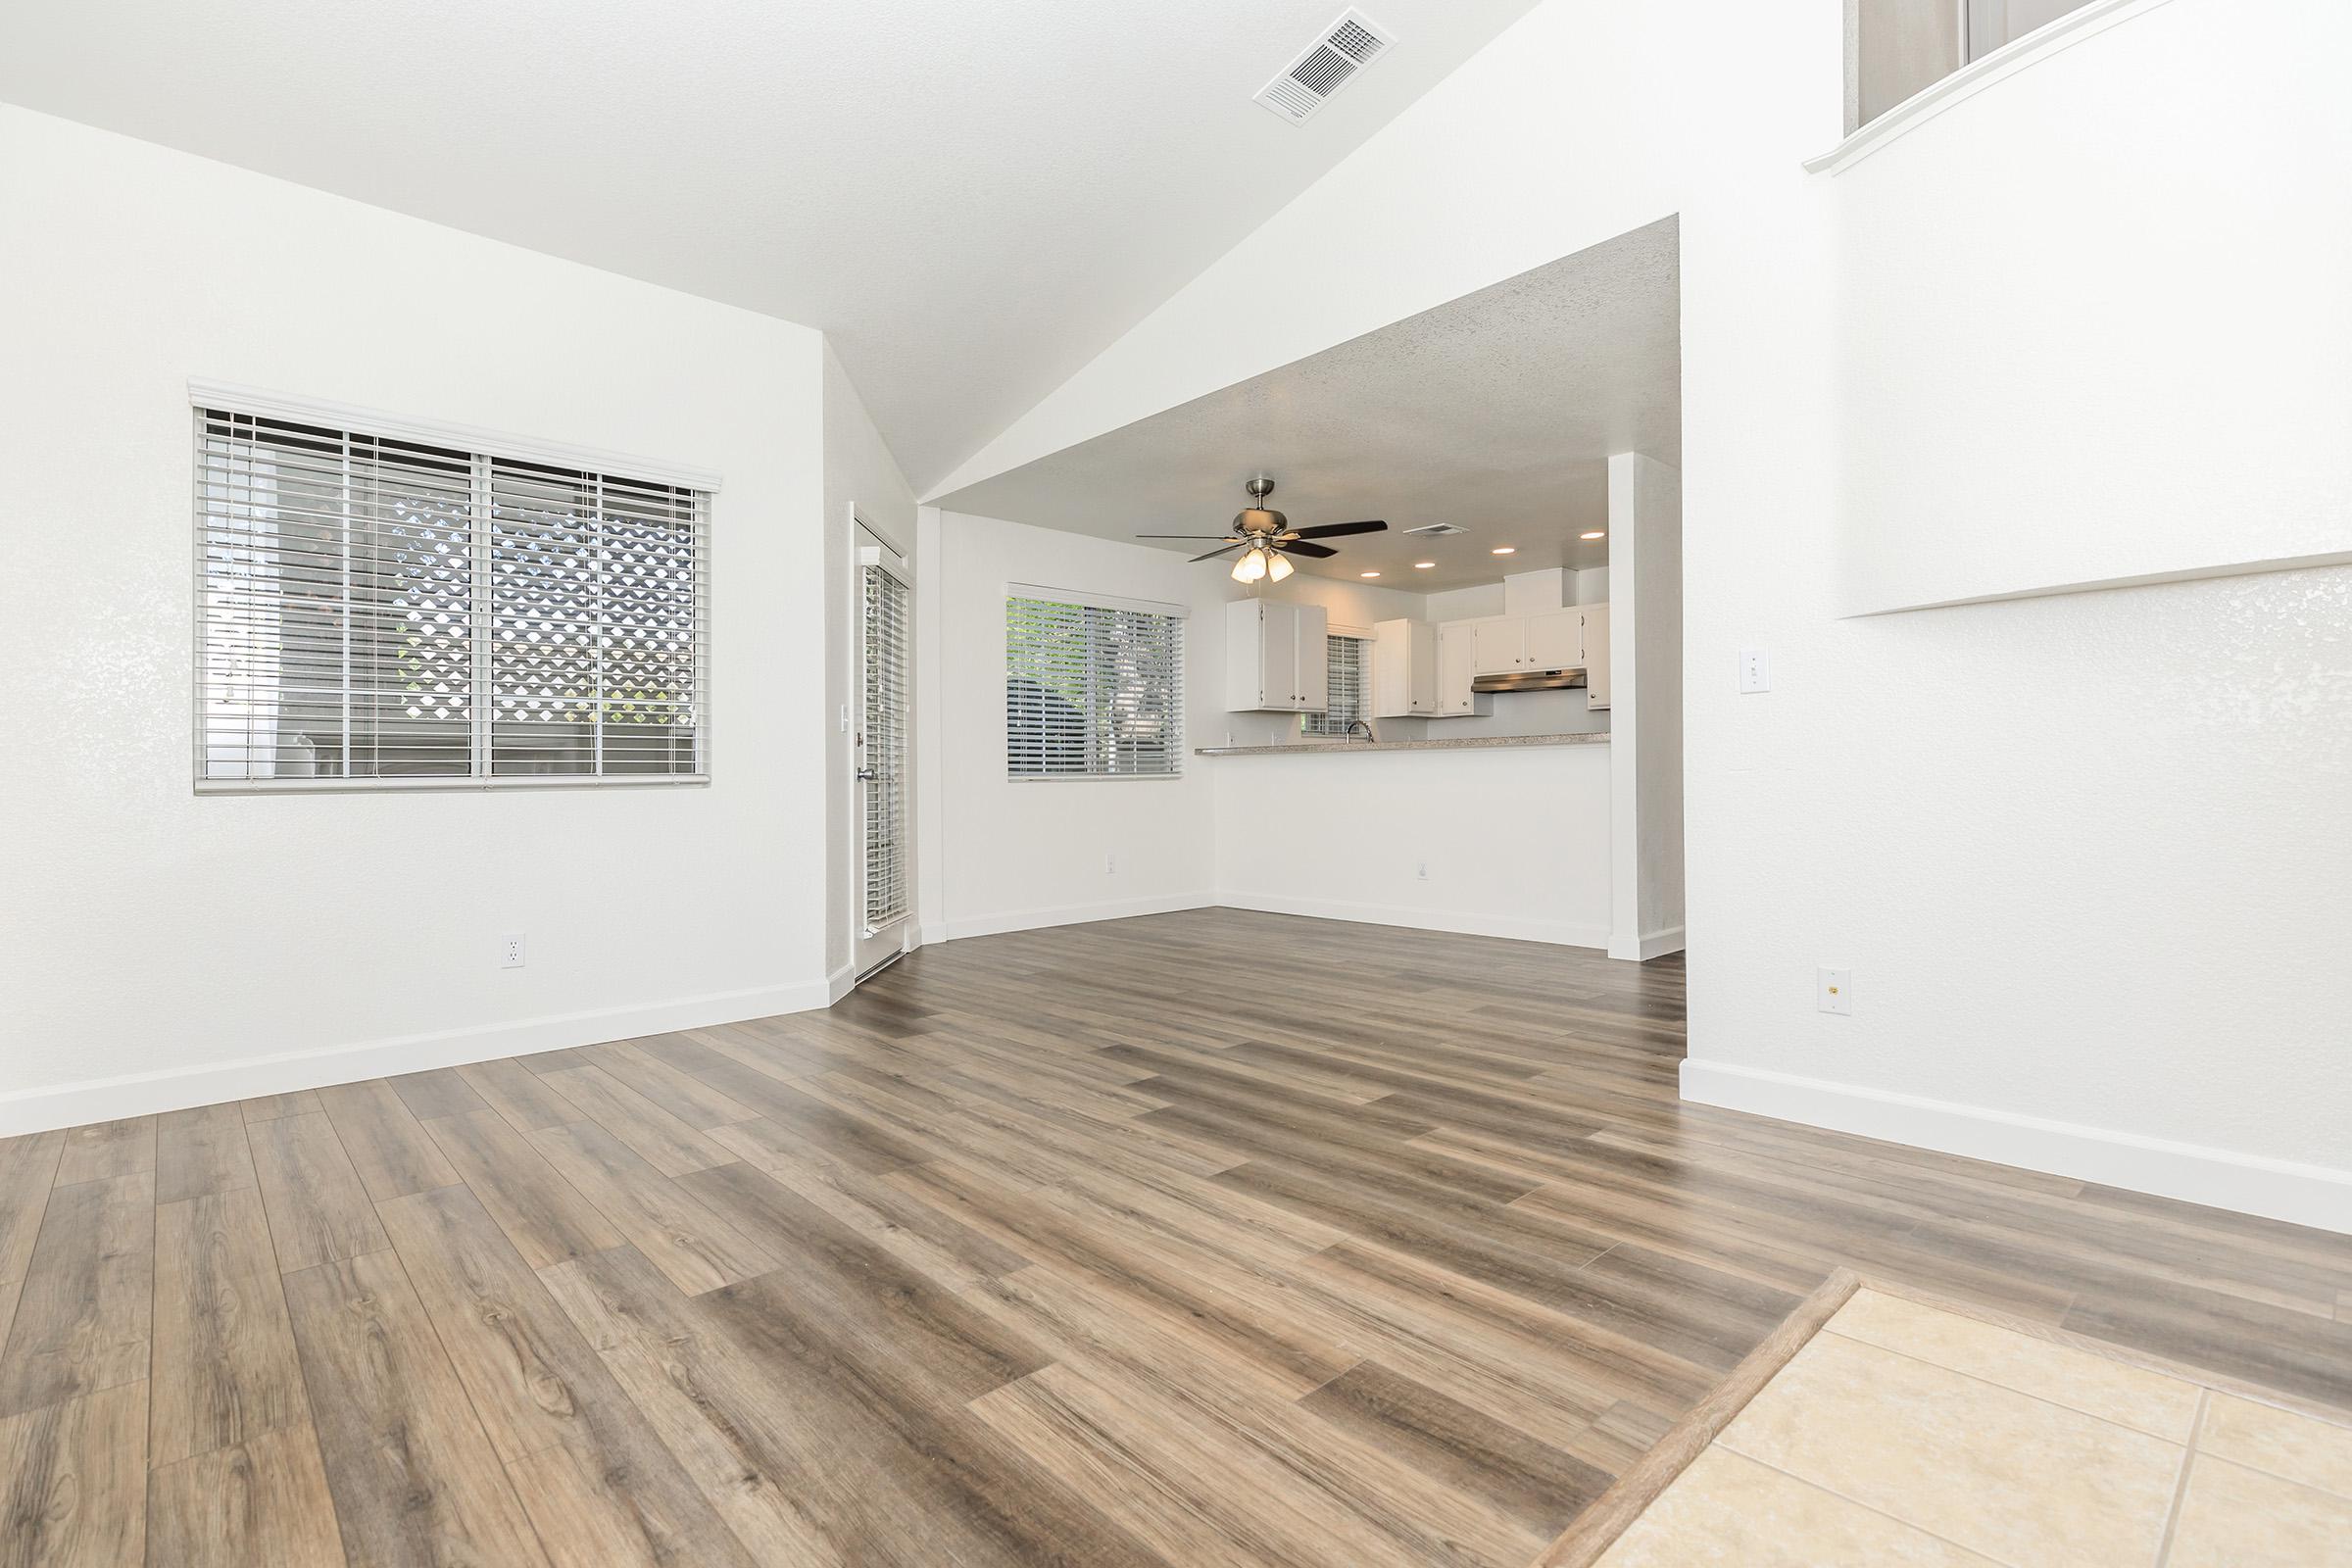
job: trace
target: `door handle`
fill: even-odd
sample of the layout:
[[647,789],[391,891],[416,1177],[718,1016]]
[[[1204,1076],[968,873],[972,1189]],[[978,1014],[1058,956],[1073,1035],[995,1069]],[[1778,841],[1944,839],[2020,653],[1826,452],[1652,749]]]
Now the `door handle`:
[[856,779],[862,781],[873,781],[877,776],[874,770],[866,768],[859,768],[855,775]]

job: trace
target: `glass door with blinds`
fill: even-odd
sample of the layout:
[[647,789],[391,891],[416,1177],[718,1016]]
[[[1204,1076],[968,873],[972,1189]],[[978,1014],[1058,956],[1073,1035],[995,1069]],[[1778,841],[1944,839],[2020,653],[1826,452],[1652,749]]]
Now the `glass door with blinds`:
[[854,746],[855,785],[859,813],[857,873],[858,914],[853,933],[855,972],[861,976],[901,951],[910,901],[909,787],[911,780],[909,750],[912,588],[907,560],[859,524],[856,531],[858,550],[857,637],[858,712]]

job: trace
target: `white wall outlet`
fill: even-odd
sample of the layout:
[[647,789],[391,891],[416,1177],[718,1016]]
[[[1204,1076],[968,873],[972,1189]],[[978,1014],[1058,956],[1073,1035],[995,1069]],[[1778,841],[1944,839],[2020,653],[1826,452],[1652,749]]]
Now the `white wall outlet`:
[[849,732],[851,725],[851,710],[849,705],[844,704],[839,707],[838,721],[838,727],[841,733]]
[[1768,692],[1771,688],[1770,658],[1767,650],[1759,648],[1749,648],[1739,651],[1739,692],[1745,694]]
[[1116,874],[1117,868],[1115,854],[1106,854],[1104,860],[1104,874],[1109,875]]
[[1821,1012],[1841,1015],[1850,1015],[1852,1011],[1852,979],[1850,969],[1822,967],[1817,970],[1817,1006]]
[[525,937],[522,933],[508,934],[500,939],[500,967],[505,968],[520,968],[525,966]]
[[1416,879],[1425,881],[1430,879],[1430,862],[1424,859],[1416,862]]

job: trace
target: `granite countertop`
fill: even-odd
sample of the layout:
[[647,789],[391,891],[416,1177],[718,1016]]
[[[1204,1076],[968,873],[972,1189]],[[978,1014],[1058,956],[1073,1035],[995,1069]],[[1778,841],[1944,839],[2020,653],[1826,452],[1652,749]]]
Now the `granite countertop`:
[[1250,756],[1254,755],[1350,753],[1546,747],[1605,744],[1611,739],[1606,731],[1586,733],[1475,737],[1381,742],[1311,742],[1254,746],[1205,746],[1194,748],[1197,756]]

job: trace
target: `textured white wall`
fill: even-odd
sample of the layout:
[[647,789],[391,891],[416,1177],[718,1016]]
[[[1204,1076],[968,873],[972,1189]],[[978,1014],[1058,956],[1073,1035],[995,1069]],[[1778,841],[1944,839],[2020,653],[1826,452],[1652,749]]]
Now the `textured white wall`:
[[[1684,243],[1686,760],[1692,1066],[1711,1092],[1787,1077],[1779,1110],[2352,1228],[2352,1079],[2341,1042],[2352,1004],[2352,570],[2329,568],[1844,620],[1838,515],[1851,426],[1843,352],[1841,185],[1797,167],[1838,140],[1842,98],[1840,11],[1698,0],[1548,0],[1023,418],[959,475],[959,483],[1174,405],[1678,211]],[[2230,431],[2333,396],[2349,353],[2340,284],[2314,288],[2303,259],[2278,260],[2352,180],[2339,62],[2352,19],[2330,0],[2172,0],[2038,67],[2073,84],[2061,103],[2012,77],[1879,153],[1855,172],[1891,182],[1914,156],[2008,189],[2006,241],[2030,256],[2052,213],[2104,202],[2110,162],[2133,154],[2097,136],[2089,158],[2072,150],[2082,127],[2139,109],[2151,53],[2219,91],[2253,83],[2263,112],[2222,128],[2245,154],[2229,172],[2198,161],[2169,199],[2232,217],[2247,287],[2290,291],[2306,343],[2213,436],[2164,453],[2191,506],[2239,463]],[[2202,340],[2209,304],[2206,251],[2178,268],[2166,254],[2134,255],[2135,291],[2176,283],[2139,355],[2091,359],[2073,382],[2084,399],[2135,406],[2146,377],[2182,374],[2164,345]],[[2085,416],[2054,453],[2031,423],[1969,420],[1961,460],[2003,470],[2118,472],[2149,456],[2132,433]],[[1980,320],[1965,406],[2057,353],[2073,326],[2029,298]],[[1979,236],[1943,232],[1931,209],[1902,248],[1923,267],[1979,252]],[[1813,1010],[1818,963],[1854,967],[1854,1016]],[[2352,461],[2340,430],[2295,457],[2325,495]],[[1750,644],[1771,649],[1776,690],[1738,696],[1733,658]],[[2258,211],[2222,186],[2240,179],[2276,196]],[[2208,527],[2238,525],[2228,508],[2198,513]]]
[[[168,1106],[808,1004],[822,998],[824,842],[818,575],[820,340],[816,333],[14,108],[0,108],[0,456],[12,501],[0,517],[14,583],[0,646],[18,708],[0,800],[0,1132]],[[197,798],[191,791],[191,374],[693,465],[724,475],[714,514],[714,781],[710,787]],[[494,945],[513,930],[528,934],[528,967],[501,970]],[[257,1057],[360,1048],[269,1066]]]
[[1611,956],[1623,958],[1649,958],[1683,946],[1685,922],[1685,861],[1683,714],[1682,514],[1679,471],[1642,454],[1625,453],[1609,458],[1608,514],[1616,599],[1611,600],[1612,862],[1614,869]]
[[1843,607],[1875,611],[2315,558],[2352,562],[2352,201],[2344,195],[2352,133],[2342,67],[2352,56],[2352,8],[2323,0],[2174,0],[2004,80],[1832,181],[1838,300]]

